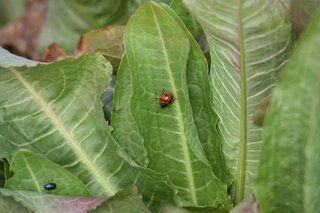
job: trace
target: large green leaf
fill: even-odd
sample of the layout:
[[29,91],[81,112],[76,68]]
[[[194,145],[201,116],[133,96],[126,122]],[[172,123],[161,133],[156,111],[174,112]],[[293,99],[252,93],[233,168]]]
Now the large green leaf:
[[30,213],[30,210],[25,207],[20,203],[14,200],[14,198],[9,196],[5,196],[1,194],[0,195],[0,202],[1,210],[2,212],[11,213]]
[[257,182],[257,198],[263,212],[304,213],[311,213],[320,212],[319,200],[320,198],[320,172],[319,168],[320,158],[319,152],[320,148],[320,121],[319,117],[320,111],[320,66],[319,62],[320,52],[320,40],[319,36],[320,30],[320,16],[317,16],[303,35],[294,54],[285,69],[275,90],[270,109],[267,115],[264,131],[264,138],[265,142],[262,147],[261,160]]
[[111,124],[113,128],[112,135],[122,148],[132,157],[135,162],[144,167],[147,167],[148,163],[147,152],[145,148],[143,143],[143,139],[139,133],[139,131],[130,109],[131,103],[131,98],[133,93],[129,67],[126,55],[125,54],[121,61],[117,76],[117,81],[114,94],[112,110],[111,119]]
[[102,1],[82,0],[68,0],[62,1],[50,0],[48,10],[47,21],[40,36],[39,50],[43,50],[47,46],[53,42],[57,43],[67,50],[69,51],[73,51],[81,34],[91,29],[101,28],[113,24],[125,23],[130,15],[139,3],[138,1],[118,0],[106,0]]
[[193,36],[197,37],[204,33],[203,32],[203,31],[200,24],[199,24],[195,18],[189,11],[185,6],[182,0],[172,0],[172,3],[171,1],[170,6],[181,19],[185,25],[192,34]]
[[212,105],[208,72],[208,64],[199,46],[186,27],[174,12],[167,6],[163,4],[163,7],[179,25],[186,34],[190,43],[190,49],[188,57],[187,66],[186,70],[187,74],[188,93],[195,123],[198,131],[199,138],[209,161],[215,174],[219,177],[221,181],[227,183],[228,187],[232,183],[233,179],[226,167],[224,157],[222,153],[222,140],[220,132],[216,127],[218,123],[218,117],[214,111]]
[[302,33],[305,28],[309,23],[312,19],[314,17],[320,12],[320,1],[318,0],[291,0],[290,10],[290,14],[293,28],[298,34]]
[[171,181],[169,180],[167,176],[158,173],[149,169],[138,167],[139,172],[137,173],[136,178],[133,184],[137,186],[139,190],[139,194],[141,194],[144,202],[148,208],[154,212],[158,212],[161,206],[168,204],[174,204],[173,199],[175,192],[177,191],[173,189]]
[[233,198],[238,202],[251,193],[254,180],[259,160],[261,142],[261,128],[254,125],[252,119],[256,106],[268,96],[274,86],[277,72],[282,65],[286,63],[288,53],[291,46],[291,30],[288,18],[288,6],[281,1],[263,0],[236,1],[230,0],[224,1],[220,0],[184,0],[185,4],[196,17],[202,26],[207,36],[212,60],[210,74],[212,82],[213,103],[220,120],[218,127],[221,131],[224,142],[223,147],[227,163],[235,179],[232,191]]
[[[75,212],[78,213],[85,213],[90,210],[94,209],[106,200],[106,198],[100,197],[79,197],[63,196],[44,194],[36,192],[24,191],[16,190],[0,189],[0,204],[2,198],[5,198],[13,208],[21,208],[24,206],[31,210],[26,211],[22,211],[24,209],[19,209],[20,211],[11,211],[19,213],[28,212],[32,211],[38,213],[58,213],[56,212],[63,213]],[[3,211],[5,206],[1,205],[1,212],[12,212],[10,211]],[[17,202],[15,204],[11,200],[11,204],[9,199],[13,199]]]
[[121,62],[117,78],[117,82],[113,102],[112,115],[111,124],[113,128],[112,134],[116,141],[129,155],[129,160],[127,155],[125,156],[128,162],[134,167],[138,168],[139,172],[137,175],[138,179],[134,182],[139,188],[144,200],[149,208],[153,210],[158,210],[161,205],[165,204],[172,203],[174,191],[172,189],[172,185],[165,175],[152,171],[146,168],[148,164],[147,151],[144,146],[143,139],[139,133],[139,131],[130,109],[132,93],[132,86],[130,74],[130,70],[126,56],[124,56]]
[[83,56],[77,59],[68,59],[47,65],[39,65],[33,68],[21,67],[0,68],[0,157],[10,158],[15,151],[24,148],[40,153],[46,156],[52,161],[62,166],[83,181],[89,189],[92,195],[113,195],[121,188],[132,182],[135,177],[129,166],[119,155],[118,149],[112,137],[104,119],[100,97],[111,75],[111,65],[99,54]]
[[125,189],[119,192],[114,196],[106,201],[96,209],[92,211],[89,212],[92,213],[111,213],[115,212],[128,213],[150,213],[150,211],[145,205],[140,198],[136,187],[132,186],[130,186]]
[[[115,212],[124,213],[148,213],[150,212],[142,201],[140,196],[137,191],[137,188],[133,186],[129,186],[115,194],[114,196],[109,198],[103,197],[87,197],[65,196],[50,195],[27,191],[0,189],[0,196],[1,212],[10,213],[8,212],[16,213],[31,212],[23,209],[23,205],[36,212],[43,213],[68,213],[72,212],[81,213]],[[11,205],[12,210],[9,211]]]
[[[13,156],[10,167],[14,174],[12,178],[6,181],[5,188],[9,189],[30,191],[46,193],[51,193],[59,195],[70,195],[85,196],[89,196],[90,194],[86,186],[75,176],[71,174],[61,167],[50,161],[42,156],[38,155],[27,150],[19,151]],[[53,190],[47,190],[43,187],[48,183],[52,183],[56,184],[56,188]]]
[[[146,150],[148,155],[148,168],[168,175],[177,191],[175,200],[178,205],[191,206],[220,206],[229,207],[230,202],[226,192],[227,188],[225,181],[220,180],[214,172],[204,152],[201,140],[206,135],[200,136],[197,127],[195,120],[199,115],[193,116],[193,109],[190,101],[187,80],[187,70],[192,62],[188,63],[190,48],[194,48],[194,42],[189,41],[190,37],[171,14],[168,9],[153,3],[147,3],[140,7],[130,20],[128,24],[125,36],[126,62],[127,66],[124,71],[120,68],[119,73],[130,71],[131,84],[128,88],[132,87],[132,97],[128,96],[127,102],[122,105],[126,109],[129,105],[132,118],[129,122],[134,127],[133,131],[138,131],[143,140],[139,139]],[[171,91],[176,99],[169,107],[161,108],[159,104],[159,97],[163,91]],[[202,69],[193,71],[207,73],[206,67],[201,63],[206,61],[199,58]],[[198,106],[209,107],[199,101]],[[218,149],[216,154],[217,158],[221,157]],[[118,80],[116,90],[120,88]],[[196,104],[200,99],[194,99]],[[208,124],[207,119],[202,124]],[[198,49],[191,51],[200,51],[199,46]],[[198,53],[193,53],[194,58]],[[197,86],[198,82],[194,85],[189,87]],[[208,138],[210,134],[206,133]],[[115,108],[114,112],[119,109]]]

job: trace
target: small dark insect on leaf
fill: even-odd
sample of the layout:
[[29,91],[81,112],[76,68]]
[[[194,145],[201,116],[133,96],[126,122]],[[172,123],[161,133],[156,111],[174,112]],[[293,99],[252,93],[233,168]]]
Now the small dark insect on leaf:
[[49,190],[54,190],[56,188],[56,184],[54,183],[48,183],[44,185],[44,189]]
[[160,97],[160,104],[161,108],[165,108],[166,107],[174,101],[174,98],[171,92],[163,92],[161,96]]

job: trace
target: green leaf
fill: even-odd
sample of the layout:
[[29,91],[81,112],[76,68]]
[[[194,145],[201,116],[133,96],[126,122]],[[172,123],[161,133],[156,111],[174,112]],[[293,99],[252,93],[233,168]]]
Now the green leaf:
[[[176,204],[184,206],[209,206],[216,207],[220,205],[228,208],[230,203],[227,193],[227,185],[214,174],[202,146],[197,127],[195,123],[188,93],[187,75],[186,71],[190,48],[189,37],[167,10],[154,3],[146,3],[137,10],[128,23],[125,38],[126,58],[131,79],[133,93],[130,102],[131,114],[134,120],[133,124],[143,139],[143,144],[148,154],[148,168],[160,173],[167,174],[178,192],[175,197]],[[161,108],[159,104],[159,97],[163,91],[170,91],[176,99],[169,107]]]
[[25,11],[26,7],[26,1],[24,0],[13,0],[9,1],[5,0],[0,0],[0,27],[4,25],[7,25],[21,17]]
[[278,70],[286,61],[291,48],[291,28],[288,18],[288,7],[280,1],[264,0],[233,1],[203,0],[184,0],[184,2],[200,23],[207,36],[211,55],[211,69],[210,73],[214,108],[220,119],[218,127],[221,131],[224,142],[223,147],[226,160],[231,172],[235,178],[235,182],[231,190],[232,197],[238,203],[252,192],[253,182],[259,162],[260,148],[262,143],[261,136],[261,128],[253,124],[253,115],[257,106],[269,95],[275,83]]
[[101,54],[112,64],[113,68],[113,73],[116,75],[119,64],[124,53],[124,46],[123,41],[124,37],[125,27],[121,25],[114,25],[109,27],[101,29],[94,30],[87,32],[83,35],[82,35],[77,48],[77,54],[93,53],[96,52]]
[[142,169],[140,167],[140,171],[137,175],[137,180],[133,183],[139,188],[139,193],[143,195],[143,201],[152,212],[158,212],[161,207],[166,204],[174,204],[173,197],[177,190],[174,190],[171,182],[166,175],[156,172],[146,168]]
[[227,183],[229,187],[233,180],[225,164],[224,157],[222,153],[222,139],[220,133],[216,127],[218,123],[218,117],[214,111],[211,100],[212,96],[210,90],[208,71],[208,64],[199,46],[186,27],[174,12],[166,5],[162,5],[164,9],[168,12],[186,34],[190,43],[190,49],[187,64],[187,70],[186,68],[187,75],[188,93],[195,123],[197,128],[199,137],[207,157],[212,167],[215,174],[219,177],[221,181]]
[[92,211],[89,212],[94,213],[110,213],[116,212],[127,213],[149,213],[150,211],[145,205],[140,198],[136,187],[132,186],[130,186],[125,189],[119,192],[114,196],[106,201],[96,209]]
[[139,170],[135,183],[143,196],[144,201],[151,210],[156,211],[164,204],[172,203],[174,191],[172,189],[172,185],[166,176],[150,170],[146,168],[148,164],[147,152],[143,144],[143,139],[140,135],[134,119],[130,109],[130,102],[132,95],[132,89],[130,73],[126,56],[124,56],[120,64],[114,96],[113,102],[111,124],[113,128],[112,135],[116,141],[126,153],[124,157],[131,165]]
[[160,211],[160,213],[190,213],[187,209],[181,208],[174,206],[166,205],[168,206],[164,206]]
[[131,99],[133,92],[131,79],[130,72],[130,68],[125,54],[122,59],[118,70],[117,81],[114,94],[112,110],[111,119],[111,124],[113,128],[112,135],[120,146],[127,152],[136,163],[144,167],[147,167],[149,161],[147,157],[147,150],[145,149],[143,139],[140,134],[136,123],[133,117],[131,110]]
[[[10,189],[30,191],[61,195],[89,196],[90,194],[86,186],[75,176],[64,169],[60,166],[52,162],[40,155],[31,152],[26,150],[20,150],[13,156],[10,167],[11,171],[15,173],[13,177],[6,181],[5,188]],[[52,190],[47,190],[43,187],[49,183],[56,183],[56,189]]]
[[227,212],[226,209],[222,208],[201,208],[189,207],[181,208],[174,206],[166,205],[168,206],[164,206],[160,211],[160,213],[225,213]]
[[197,38],[198,37],[202,34],[203,34],[203,31],[200,24],[199,24],[195,18],[184,5],[182,0],[173,0],[170,4],[170,6],[183,22],[191,33],[191,34]]
[[[115,25],[105,28],[104,28],[92,30],[83,34],[81,37],[81,39],[78,44],[77,51],[81,53],[81,54],[86,53],[93,53],[98,49],[104,46],[106,46],[106,52],[105,50],[106,55],[111,54],[111,50],[114,49],[114,51],[118,51],[123,53],[123,42],[122,42],[124,34],[125,28],[125,26],[121,25]],[[118,52],[115,52],[116,56],[121,58],[123,54],[118,55]]]
[[31,60],[15,55],[11,53],[7,50],[0,47],[0,66],[4,67],[17,66],[28,66],[30,67],[35,66],[41,62],[39,62]]
[[[0,202],[1,210],[2,212],[11,213],[30,213],[30,210],[29,210],[20,203],[14,200],[14,198],[9,196],[5,196],[1,194],[0,195]],[[2,189],[0,189],[0,194],[1,192]]]
[[293,28],[298,34],[302,33],[305,28],[309,23],[320,11],[320,1],[318,0],[291,0],[290,3],[291,3],[290,8],[290,14]]
[[[70,212],[85,213],[90,210],[94,209],[106,200],[106,198],[96,197],[81,197],[61,196],[44,194],[40,194],[35,192],[14,190],[0,189],[0,199],[2,195],[3,195],[9,198],[13,197],[12,198],[35,212],[55,213],[59,212],[63,213],[64,212]],[[4,210],[1,205],[1,210]],[[5,212],[10,212],[9,210]]]
[[96,51],[96,52],[100,53],[112,64],[113,68],[113,73],[116,74],[121,60],[124,53],[124,46],[123,42],[125,29],[123,26],[115,26],[114,29],[113,28],[111,37],[108,42],[103,43]]
[[39,65],[33,68],[21,67],[0,68],[0,127],[1,131],[0,140],[0,157],[10,158],[13,153],[20,149],[27,149],[45,155],[50,160],[62,166],[67,170],[78,177],[89,188],[91,195],[114,195],[118,190],[132,182],[135,176],[129,165],[123,160],[105,122],[100,98],[105,86],[111,77],[111,65],[100,55],[86,55],[76,59],[71,58],[47,65]]
[[276,88],[272,99],[271,106],[267,115],[264,131],[264,138],[265,142],[262,147],[261,162],[258,175],[257,184],[257,198],[260,206],[263,212],[304,213],[320,212],[320,208],[319,204],[320,194],[319,186],[320,186],[319,154],[320,146],[320,100],[319,96],[320,86],[320,71],[319,57],[320,41],[319,37],[320,29],[320,16],[317,16],[304,33],[294,54],[280,77],[280,81]]
[[[169,5],[172,1],[173,0],[151,0],[158,3],[162,3],[167,4]],[[147,1],[149,0],[144,0]]]
[[41,33],[39,43],[39,50],[42,50],[50,44],[54,42],[57,43],[65,49],[69,51],[73,51],[81,34],[91,29],[95,29],[105,27],[114,24],[124,24],[128,18],[135,9],[138,3],[134,1],[120,0],[113,0],[97,1],[93,3],[89,0],[69,0],[63,1],[49,0],[49,8],[47,17],[47,21],[42,32]]

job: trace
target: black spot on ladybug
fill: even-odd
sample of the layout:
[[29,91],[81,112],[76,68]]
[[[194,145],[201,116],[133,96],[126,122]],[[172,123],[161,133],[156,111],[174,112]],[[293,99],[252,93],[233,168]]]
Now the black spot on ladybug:
[[56,189],[56,184],[54,183],[48,183],[44,185],[44,189],[48,190],[52,190]]

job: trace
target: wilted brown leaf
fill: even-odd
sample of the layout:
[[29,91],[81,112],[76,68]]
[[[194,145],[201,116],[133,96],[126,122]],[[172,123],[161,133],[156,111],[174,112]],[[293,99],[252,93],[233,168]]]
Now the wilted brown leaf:
[[43,24],[45,23],[48,4],[47,0],[28,0],[28,7],[25,15],[18,20],[6,26],[0,30],[0,46],[5,48],[16,54],[31,58],[36,58],[36,53],[35,51],[37,46],[39,35],[41,31]]
[[99,52],[112,64],[114,72],[116,71],[118,67],[124,52],[123,38],[125,29],[125,26],[113,26],[103,29],[93,30],[86,33],[82,36],[80,40],[76,51],[76,55],[79,55],[87,53]]
[[58,60],[64,59],[67,56],[67,52],[61,47],[58,44],[54,43],[50,45],[46,48],[46,49],[43,54],[40,58],[40,61],[47,62],[52,62]]
[[[76,51],[77,55],[82,54],[95,52],[97,49],[103,46],[107,43],[109,43],[120,38],[122,39],[124,34],[125,26],[111,26],[106,28],[89,31],[82,35],[78,43],[77,49]],[[123,47],[123,42],[119,43],[118,44],[118,45]]]

